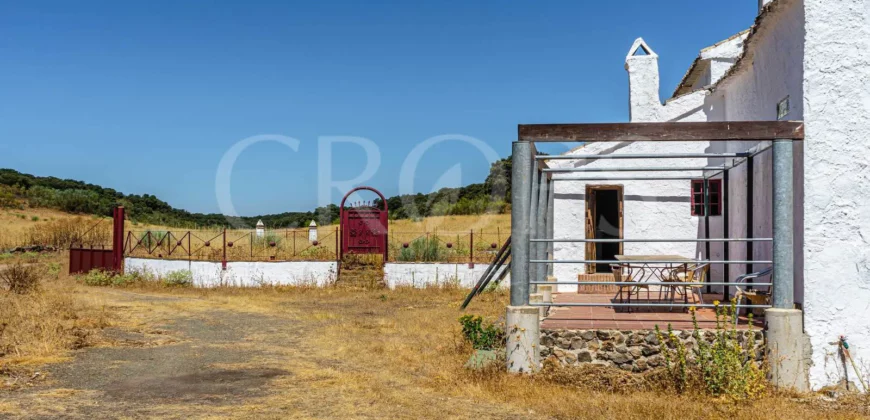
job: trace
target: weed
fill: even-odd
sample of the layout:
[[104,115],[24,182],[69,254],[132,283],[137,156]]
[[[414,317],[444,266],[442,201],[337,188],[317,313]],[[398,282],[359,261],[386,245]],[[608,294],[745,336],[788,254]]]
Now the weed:
[[504,346],[505,334],[504,329],[491,322],[484,324],[484,320],[482,316],[465,315],[459,318],[459,321],[462,326],[462,334],[466,341],[470,343],[475,350],[493,350]]
[[396,257],[397,261],[412,262],[427,262],[444,261],[447,253],[446,245],[442,243],[435,237],[427,237],[416,238],[408,244],[408,247],[402,247]]
[[79,278],[87,285],[92,286],[108,286],[113,284],[113,277],[112,273],[104,270],[98,269],[93,269]]
[[171,271],[161,276],[161,280],[163,285],[171,287],[189,287],[193,285],[193,278],[191,270],[178,270],[176,271]]
[[736,310],[736,303],[733,299],[730,306],[722,307],[716,301],[716,331],[702,333],[698,325],[694,308],[690,308],[692,315],[694,330],[692,335],[696,343],[693,352],[694,360],[689,360],[686,345],[678,338],[669,325],[666,337],[656,325],[656,334],[660,343],[660,349],[665,361],[665,368],[671,385],[679,394],[691,388],[698,388],[713,396],[726,396],[735,400],[756,399],[765,395],[768,389],[768,384],[766,380],[767,366],[765,361],[758,362],[755,356],[756,350],[751,318],[748,334],[744,336],[746,345],[741,345],[741,335],[733,324],[729,327],[729,322]]
[[3,260],[11,258],[14,256],[12,253],[8,253],[0,253],[0,260]]
[[50,277],[57,278],[59,277],[61,270],[61,264],[57,262],[49,262],[47,268],[46,272]]
[[13,265],[0,270],[0,281],[8,291],[17,294],[26,294],[34,292],[38,289],[41,275],[40,267],[29,264],[23,264],[19,262]]

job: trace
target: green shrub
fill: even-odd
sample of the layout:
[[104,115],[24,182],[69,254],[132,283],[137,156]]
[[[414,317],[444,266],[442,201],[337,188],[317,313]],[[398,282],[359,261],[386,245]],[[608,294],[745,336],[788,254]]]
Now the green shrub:
[[35,222],[40,220],[41,219],[37,216],[32,216],[30,220]]
[[191,270],[179,270],[175,271],[171,271],[160,277],[163,285],[171,287],[189,287],[193,285],[193,278]]
[[20,188],[14,186],[0,185],[0,208],[4,208],[21,209],[23,208],[22,204],[18,201],[17,197],[23,194],[23,190]]
[[401,247],[396,257],[397,261],[412,262],[430,262],[445,261],[448,253],[446,245],[434,237],[420,237],[410,242],[407,248]]
[[108,286],[113,285],[114,277],[113,273],[104,270],[98,269],[92,269],[91,271],[80,277],[85,284],[91,286]]
[[484,324],[484,320],[481,316],[465,315],[459,318],[459,321],[462,326],[462,333],[465,340],[469,342],[475,350],[493,350],[504,346],[505,338],[505,334],[502,328],[491,322]]

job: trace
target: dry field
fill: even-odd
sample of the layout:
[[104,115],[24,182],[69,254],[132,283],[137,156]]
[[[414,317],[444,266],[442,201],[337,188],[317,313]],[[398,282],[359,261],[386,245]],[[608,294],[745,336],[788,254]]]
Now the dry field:
[[[426,218],[418,221],[408,220],[392,220],[389,227],[390,259],[398,260],[404,244],[418,245],[417,249],[429,249],[427,257],[420,256],[421,250],[404,256],[415,260],[454,262],[489,262],[495,252],[510,234],[510,215],[483,215],[479,216],[443,216]],[[82,242],[93,246],[111,246],[111,218],[68,214],[48,209],[28,208],[24,210],[7,210],[0,212],[0,253],[9,248],[32,245],[51,245],[66,249],[70,243]],[[308,228],[267,230],[265,238],[258,238],[253,229],[230,229],[226,231],[228,261],[311,260],[332,260],[336,258],[337,224],[318,227],[318,245],[312,245],[308,240]],[[128,222],[124,225],[130,240],[130,256],[220,261],[223,257],[223,229],[184,229]]]
[[[1,292],[0,323],[8,325],[0,338],[0,389],[0,418],[101,418],[105,417],[230,418],[676,418],[859,418],[870,413],[867,399],[832,402],[817,396],[772,395],[754,402],[734,402],[697,395],[678,395],[621,388],[610,390],[601,381],[561,376],[511,376],[498,369],[473,371],[462,368],[472,349],[460,338],[457,307],[466,291],[451,289],[356,290],[335,288],[191,289],[143,285],[132,287],[91,287],[61,274],[46,281],[38,294],[21,296]],[[507,294],[490,292],[472,304],[470,311],[494,319],[502,316]],[[56,255],[38,264],[60,263],[64,255]]]

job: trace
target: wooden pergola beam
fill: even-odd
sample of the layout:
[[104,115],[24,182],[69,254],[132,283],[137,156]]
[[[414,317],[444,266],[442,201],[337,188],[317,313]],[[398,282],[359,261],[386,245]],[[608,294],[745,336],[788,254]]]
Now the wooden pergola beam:
[[783,139],[804,140],[803,121],[737,121],[733,122],[667,122],[645,123],[603,123],[581,124],[518,124],[518,140],[540,142],[576,142],[655,141],[659,142],[670,141],[735,141]]

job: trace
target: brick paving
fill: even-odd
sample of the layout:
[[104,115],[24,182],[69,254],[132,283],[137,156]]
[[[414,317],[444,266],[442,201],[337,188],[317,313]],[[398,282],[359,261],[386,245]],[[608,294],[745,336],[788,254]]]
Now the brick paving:
[[[632,308],[632,312],[628,312],[626,308],[617,308],[600,306],[596,307],[566,307],[552,306],[549,315],[542,323],[541,329],[608,329],[629,330],[652,329],[657,325],[664,330],[670,324],[674,330],[693,329],[691,315],[686,308],[676,307],[671,309],[662,307]],[[553,295],[554,302],[573,303],[612,303],[613,294],[587,294],[563,293]],[[712,308],[699,308],[696,312],[696,316],[699,326],[703,329],[714,329],[716,325],[715,313]],[[744,316],[740,316],[737,329],[748,329],[748,319]],[[704,294],[705,300],[708,304],[716,299],[721,299],[721,296]],[[756,318],[754,328],[761,328],[764,323]],[[641,299],[638,303],[645,301]]]

